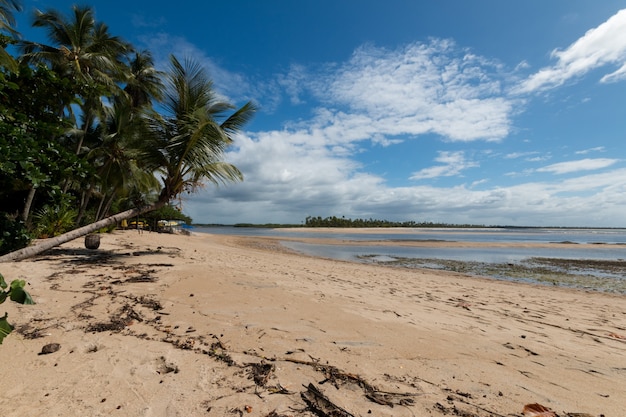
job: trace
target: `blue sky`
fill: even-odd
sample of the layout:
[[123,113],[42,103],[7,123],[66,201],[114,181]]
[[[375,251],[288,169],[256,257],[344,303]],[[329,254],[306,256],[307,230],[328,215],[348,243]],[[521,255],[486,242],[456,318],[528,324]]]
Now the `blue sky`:
[[[308,215],[500,225],[626,227],[626,1],[537,0],[517,1],[471,0],[414,1],[410,0],[283,0],[220,2],[112,1],[88,1],[95,9],[97,19],[109,24],[111,32],[152,53],[163,67],[169,54],[196,59],[208,69],[220,93],[238,106],[253,99],[261,109],[225,157],[244,172],[245,182],[217,187],[210,185],[182,201],[185,212],[201,223],[301,223]],[[30,40],[43,33],[29,27],[29,12],[36,8],[69,12],[73,1],[23,1],[25,12],[20,15],[18,29]]]

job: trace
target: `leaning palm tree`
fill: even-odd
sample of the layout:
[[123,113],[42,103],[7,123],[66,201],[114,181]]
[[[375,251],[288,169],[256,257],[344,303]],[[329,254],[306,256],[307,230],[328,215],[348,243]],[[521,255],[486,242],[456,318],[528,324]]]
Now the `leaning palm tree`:
[[145,120],[149,133],[137,146],[139,150],[138,162],[149,172],[159,172],[162,185],[161,191],[156,200],[148,204],[131,209],[40,243],[0,257],[0,262],[23,259],[32,256],[69,241],[122,221],[162,207],[186,191],[193,191],[205,181],[219,184],[243,180],[241,172],[233,165],[223,161],[224,152],[233,141],[233,137],[251,118],[257,109],[250,101],[236,111],[234,106],[219,99],[204,69],[189,59],[182,64],[172,55],[171,60],[171,69],[167,77],[167,88],[163,105],[165,115],[153,111],[146,115]]

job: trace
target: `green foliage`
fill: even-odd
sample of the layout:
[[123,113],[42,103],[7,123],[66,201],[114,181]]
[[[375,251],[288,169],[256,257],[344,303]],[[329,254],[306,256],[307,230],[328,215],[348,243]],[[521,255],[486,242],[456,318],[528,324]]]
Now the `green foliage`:
[[158,209],[150,212],[143,215],[148,221],[149,224],[156,224],[156,221],[161,220],[176,220],[185,222],[187,224],[192,224],[192,218],[188,216],[183,213],[177,208],[171,205],[166,205]]
[[3,203],[3,212],[22,212],[26,195],[32,189],[37,189],[39,194],[52,192],[60,189],[60,185],[69,178],[80,179],[85,177],[91,168],[86,162],[81,160],[65,145],[69,139],[68,130],[72,125],[67,118],[60,115],[59,110],[64,101],[70,100],[66,92],[70,84],[69,80],[60,78],[52,71],[44,67],[31,68],[23,66],[17,74],[7,74],[0,79],[0,199]]
[[[0,305],[8,298],[12,301],[22,304],[35,304],[30,295],[24,288],[27,283],[23,280],[13,280],[9,286],[2,275],[0,273]],[[2,344],[4,338],[12,332],[13,327],[7,320],[8,315],[6,312],[3,317],[0,317],[0,344]]]
[[72,229],[73,227],[78,213],[76,209],[70,206],[70,204],[66,202],[62,202],[58,204],[48,204],[46,205],[35,213],[34,218],[36,226],[35,231],[38,238],[48,238],[56,236]]
[[31,236],[23,222],[19,220],[12,218],[6,213],[0,213],[0,255],[2,255],[27,246],[31,240]]
[[[7,35],[0,38],[0,66],[0,234],[0,255],[24,247],[32,237],[54,237],[79,225],[89,224],[127,208],[147,209],[153,205],[164,205],[184,192],[191,193],[206,182],[217,184],[243,180],[243,175],[235,166],[222,160],[225,151],[233,142],[233,137],[257,110],[251,102],[238,109],[230,103],[223,102],[204,68],[192,60],[181,63],[172,55],[170,71],[166,74],[156,70],[149,52],[135,53],[136,49],[122,39],[109,33],[107,26],[96,20],[94,8],[73,6],[71,14],[65,15],[53,10],[34,12],[32,25],[47,31],[49,46],[20,38],[19,60],[9,56],[5,47],[15,40],[9,26],[2,28],[2,10],[0,10],[0,31]],[[190,218],[170,207],[148,217],[191,222]],[[19,215],[24,223],[14,220]]]

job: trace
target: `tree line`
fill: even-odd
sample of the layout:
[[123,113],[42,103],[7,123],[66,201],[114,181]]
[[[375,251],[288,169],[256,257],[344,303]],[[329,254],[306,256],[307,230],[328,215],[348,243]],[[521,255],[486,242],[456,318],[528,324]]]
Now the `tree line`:
[[34,10],[31,25],[46,32],[47,43],[24,40],[15,28],[15,15],[22,12],[20,0],[0,0],[0,256],[2,261],[28,256],[34,253],[14,250],[27,246],[32,238],[51,238],[45,244],[50,247],[168,205],[182,194],[193,192],[204,183],[220,184],[243,180],[243,175],[235,166],[222,159],[235,134],[251,119],[257,108],[251,101],[239,107],[220,99],[206,70],[191,58],[180,59],[171,54],[168,68],[163,71],[156,68],[150,51],[138,49],[130,43],[110,32],[106,23],[97,20],[91,6],[73,6],[67,14],[54,10]]
[[487,227],[481,225],[457,224],[426,222],[404,221],[400,222],[394,221],[371,219],[353,219],[342,217],[331,216],[324,218],[320,217],[306,216],[304,227],[327,227],[350,228],[383,228],[387,227],[420,228],[428,227],[437,228],[482,228]]

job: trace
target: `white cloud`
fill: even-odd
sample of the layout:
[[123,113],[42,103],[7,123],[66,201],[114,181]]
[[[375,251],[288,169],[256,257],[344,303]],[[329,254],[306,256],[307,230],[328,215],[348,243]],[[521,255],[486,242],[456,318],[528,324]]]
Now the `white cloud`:
[[410,177],[411,180],[417,180],[434,178],[446,176],[446,177],[459,175],[462,171],[468,168],[477,167],[478,163],[466,159],[464,152],[460,151],[454,152],[445,152],[441,151],[435,161],[441,163],[441,165],[437,165],[423,169],[414,173]]
[[287,74],[278,76],[278,84],[283,87],[290,98],[292,104],[296,105],[303,104],[304,100],[302,99],[303,87],[303,82],[305,82],[308,76],[306,68],[302,65],[292,64]]
[[503,97],[498,65],[469,53],[450,41],[434,40],[429,43],[415,43],[394,51],[368,46],[357,49],[350,60],[321,79],[311,84],[311,92],[318,95],[328,107],[346,106],[349,114],[357,114],[365,118],[368,124],[375,126],[377,133],[390,136],[405,135],[417,136],[422,134],[435,133],[450,141],[500,140],[509,134],[515,103]]
[[585,159],[574,161],[563,162],[550,165],[537,169],[538,172],[550,172],[556,174],[563,174],[582,171],[595,170],[608,167],[619,161],[616,159],[598,158],[596,159]]
[[[231,186],[224,190],[212,189],[185,202],[184,210],[198,222],[228,223],[233,217],[233,212],[237,213],[237,218],[247,222],[260,222],[300,223],[309,215],[317,216],[342,215],[349,217],[376,218],[402,221],[407,220],[496,225],[571,226],[616,226],[616,220],[623,217],[623,208],[626,204],[626,168],[552,182],[530,182],[507,187],[497,187],[481,190],[474,190],[465,186],[443,187],[422,186],[389,188],[377,177],[349,177],[344,170],[334,185],[327,181],[315,184],[310,176],[306,183],[294,182],[268,187],[257,194],[253,194],[256,183]],[[244,192],[239,187],[248,187]]]
[[605,147],[603,146],[598,146],[600,147],[596,147],[583,150],[574,152],[577,154],[586,154],[594,152],[603,152],[605,151]]
[[529,152],[513,152],[505,155],[504,158],[507,159],[516,159],[525,157],[529,157],[533,155],[535,155],[539,152],[533,151]]
[[532,75],[514,90],[515,93],[526,93],[545,90],[559,86],[573,78],[582,76],[592,70],[603,66],[618,65],[619,69],[602,77],[600,82],[613,82],[626,78],[626,17],[626,8],[618,12],[596,28],[590,30],[583,36],[564,50],[555,49],[550,55],[557,60],[555,65],[544,68]]
[[[508,187],[484,187],[494,179],[468,180],[469,186],[443,187],[418,186],[390,187],[383,177],[369,172],[355,158],[365,145],[392,146],[397,143],[435,134],[448,141],[503,140],[512,130],[512,117],[521,103],[508,99],[501,86],[504,81],[497,64],[476,56],[448,41],[433,41],[429,43],[417,43],[392,51],[370,46],[358,49],[347,63],[329,65],[322,70],[294,65],[286,76],[276,79],[273,85],[281,87],[292,104],[310,104],[318,99],[313,117],[284,122],[285,128],[241,135],[225,159],[242,170],[246,181],[221,188],[210,187],[186,199],[183,209],[198,222],[231,223],[235,221],[258,223],[300,223],[307,215],[322,216],[334,215],[395,220],[439,221],[454,223],[582,226],[580,225],[613,226],[626,202],[626,170],[614,170],[597,174],[546,182],[524,183]],[[208,69],[216,84],[232,97],[247,92],[277,100],[269,82],[259,88],[253,80],[220,68],[219,64],[182,39],[164,36],[151,38],[150,50],[198,58]],[[433,166],[413,173],[412,180],[461,175],[464,170],[479,166],[463,152],[440,152]],[[585,159],[542,167],[539,172],[572,173],[611,167],[618,159]],[[523,158],[527,161],[535,152],[507,154],[508,159]]]

